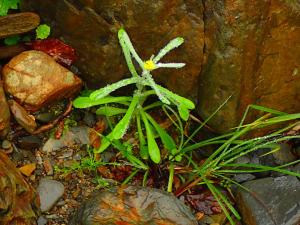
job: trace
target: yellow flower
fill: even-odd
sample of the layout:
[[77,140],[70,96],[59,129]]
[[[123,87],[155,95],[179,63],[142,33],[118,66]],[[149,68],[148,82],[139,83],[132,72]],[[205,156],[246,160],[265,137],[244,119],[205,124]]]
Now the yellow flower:
[[151,71],[157,68],[154,62],[152,61],[154,60],[149,59],[151,60],[146,60],[148,61],[144,62],[144,68],[149,71]]

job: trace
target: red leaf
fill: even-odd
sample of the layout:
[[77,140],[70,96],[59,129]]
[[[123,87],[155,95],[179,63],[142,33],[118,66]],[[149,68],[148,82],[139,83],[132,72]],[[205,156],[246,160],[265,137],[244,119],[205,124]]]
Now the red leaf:
[[43,40],[37,40],[32,42],[28,44],[32,49],[42,51],[48,54],[54,58],[57,62],[67,66],[70,66],[77,58],[75,51],[73,48],[61,41],[57,39],[47,39]]

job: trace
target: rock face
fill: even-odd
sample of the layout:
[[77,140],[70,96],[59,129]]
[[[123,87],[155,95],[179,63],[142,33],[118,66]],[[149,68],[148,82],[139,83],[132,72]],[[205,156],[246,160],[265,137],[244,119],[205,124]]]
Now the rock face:
[[271,178],[266,178],[247,182],[242,185],[251,190],[253,194],[240,190],[237,196],[237,204],[242,215],[243,221],[246,225],[298,225],[300,222],[300,181],[295,177],[281,176],[283,177]]
[[38,199],[33,189],[24,179],[20,173],[15,167],[14,165],[6,155],[0,152],[0,212],[0,225],[13,225],[17,224],[28,225],[34,225],[37,217],[38,211]]
[[2,81],[0,80],[0,115],[0,138],[4,137],[7,134],[9,126],[10,114],[9,108],[7,103],[6,100],[4,91],[2,85]]
[[[250,5],[246,0],[175,0],[165,1],[161,0],[141,1],[132,0],[120,1],[98,0],[68,0],[24,0],[24,8],[33,8],[52,25],[55,34],[77,49],[79,56],[79,61],[77,65],[82,72],[82,76],[89,82],[101,86],[121,79],[124,74],[128,73],[116,36],[119,27],[124,26],[130,35],[137,50],[144,59],[148,58],[169,40],[176,36],[183,36],[186,40],[185,44],[169,56],[165,61],[175,61],[188,63],[186,67],[177,71],[171,70],[162,70],[162,75],[156,74],[155,79],[162,82],[177,93],[196,99],[198,93],[198,112],[205,119],[215,111],[228,97],[232,95],[230,100],[208,124],[219,132],[224,132],[231,128],[236,126],[245,110],[248,104],[256,104],[291,113],[300,111],[299,99],[300,95],[300,64],[299,60],[300,52],[300,3],[296,0],[253,0]],[[253,119],[257,115],[253,113],[248,119]]]
[[188,208],[180,201],[173,196],[165,192],[155,189],[130,186],[129,187],[96,192],[92,197],[83,204],[72,220],[71,225],[116,225],[125,224],[148,225],[152,224],[163,225],[195,225],[198,223]]
[[98,87],[113,82],[117,81],[129,73],[117,39],[117,32],[119,28],[123,26],[129,34],[137,51],[145,61],[147,60],[170,40],[175,37],[180,36],[184,37],[186,41],[185,44],[168,57],[164,61],[177,62],[184,62],[188,64],[185,68],[178,70],[165,70],[157,73],[155,78],[180,94],[195,98],[197,94],[197,82],[201,69],[203,54],[204,35],[202,15],[203,11],[202,1],[196,0],[158,0],[142,1],[130,0],[120,1],[98,0],[93,1],[85,0],[78,1],[54,0],[26,0],[22,2],[24,8],[33,8],[45,19],[51,22],[55,35],[60,37],[77,50],[79,60],[77,64],[82,73],[82,77],[89,83]]
[[26,51],[13,58],[3,69],[3,73],[4,89],[10,94],[21,104],[28,110],[37,110],[50,102],[69,97],[81,89],[81,80],[71,72],[54,61],[54,59],[45,53],[33,50],[31,51]]
[[204,63],[200,81],[198,110],[205,119],[232,94],[232,97],[229,102],[210,122],[213,127],[219,131],[225,131],[237,125],[248,104],[256,104],[291,113],[300,111],[299,99],[300,95],[300,64],[299,60],[300,54],[300,2],[295,0],[288,1],[280,0],[253,0],[250,5],[244,0],[205,0],[205,26],[206,44],[205,53],[207,61]]

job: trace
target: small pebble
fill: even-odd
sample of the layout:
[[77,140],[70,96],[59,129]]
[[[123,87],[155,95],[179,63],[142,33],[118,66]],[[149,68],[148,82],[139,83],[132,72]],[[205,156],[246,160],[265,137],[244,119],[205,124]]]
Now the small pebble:
[[46,212],[50,210],[55,204],[63,195],[65,190],[64,185],[60,182],[47,178],[42,178],[40,181],[37,191],[40,197],[40,207],[42,212]]
[[12,146],[11,142],[7,140],[4,140],[2,143],[2,148],[5,149],[10,149]]
[[47,223],[47,219],[45,217],[41,216],[40,216],[37,221],[37,224],[40,225],[46,225]]

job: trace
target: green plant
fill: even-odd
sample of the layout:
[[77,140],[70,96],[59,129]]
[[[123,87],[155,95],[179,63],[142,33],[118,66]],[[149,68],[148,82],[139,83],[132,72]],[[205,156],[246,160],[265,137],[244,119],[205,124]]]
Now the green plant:
[[38,26],[35,31],[36,31],[36,39],[46,39],[50,34],[51,30],[50,26],[49,26],[46,24],[42,24]]
[[0,0],[0,16],[4,16],[7,15],[8,11],[11,9],[18,9],[18,5],[20,4],[20,0]]
[[[105,115],[109,117],[124,114],[124,115],[113,128],[111,132],[103,138],[100,148],[94,151],[101,154],[111,144],[119,140],[123,137],[131,123],[135,118],[140,146],[140,156],[144,159],[150,158],[153,162],[158,163],[161,161],[161,153],[155,137],[159,137],[165,148],[173,155],[177,154],[177,147],[175,142],[167,132],[161,128],[159,124],[155,121],[147,111],[155,107],[172,105],[177,107],[178,112],[181,118],[186,121],[189,117],[189,111],[195,107],[192,101],[182,97],[155,83],[150,72],[160,68],[180,68],[186,65],[183,63],[160,63],[159,61],[170,51],[180,46],[184,42],[183,38],[176,38],[172,40],[163,48],[159,52],[156,56],[152,56],[149,60],[143,61],[136,52],[127,34],[124,29],[120,29],[118,33],[119,41],[121,46],[129,69],[131,73],[131,77],[112,84],[93,92],[87,97],[80,97],[76,99],[73,104],[76,108],[86,108],[99,105],[103,105],[97,110],[97,114]],[[123,96],[115,97],[109,95],[114,91],[125,86],[135,84],[136,88],[132,96]],[[159,101],[149,105],[145,105],[146,99],[152,95],[156,95]],[[132,59],[134,59],[140,68],[140,74],[137,70]]]
[[[266,108],[261,106],[251,105],[246,111],[242,119],[241,124],[230,133],[219,136],[193,144],[187,145],[181,149],[181,153],[188,161],[192,165],[193,169],[189,180],[184,188],[177,191],[176,195],[178,196],[191,187],[197,185],[206,185],[207,187],[215,197],[219,203],[223,211],[231,224],[235,224],[234,220],[231,215],[232,213],[236,219],[241,219],[239,214],[230,201],[220,190],[221,183],[230,191],[230,186],[235,185],[250,192],[252,192],[232,179],[233,175],[241,173],[258,173],[268,171],[274,171],[293,176],[300,177],[299,173],[290,171],[284,168],[300,162],[300,160],[284,165],[276,167],[265,166],[254,164],[246,164],[236,163],[236,159],[262,149],[269,149],[268,154],[272,153],[280,149],[278,144],[284,141],[300,138],[300,135],[284,135],[282,134],[300,123],[296,121],[289,125],[266,136],[248,139],[241,139],[243,136],[251,131],[281,123],[296,120],[300,118],[300,113],[296,114],[289,114]],[[197,164],[187,153],[210,145],[219,146],[201,165]],[[250,108],[262,111],[269,113],[249,124],[242,125]]]

